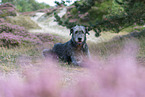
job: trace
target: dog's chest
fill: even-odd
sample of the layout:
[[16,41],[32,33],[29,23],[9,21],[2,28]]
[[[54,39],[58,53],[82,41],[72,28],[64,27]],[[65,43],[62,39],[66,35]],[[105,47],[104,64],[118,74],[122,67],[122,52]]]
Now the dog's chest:
[[80,63],[84,60],[83,59],[84,55],[82,50],[78,49],[74,51],[74,56],[77,62]]

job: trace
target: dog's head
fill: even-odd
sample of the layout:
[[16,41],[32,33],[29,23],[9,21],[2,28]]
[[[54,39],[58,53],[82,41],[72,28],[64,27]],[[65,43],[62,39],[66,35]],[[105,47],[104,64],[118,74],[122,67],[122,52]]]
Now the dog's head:
[[76,26],[70,29],[70,36],[72,33],[72,37],[73,41],[74,41],[79,44],[82,44],[85,40],[86,42],[86,34],[89,34],[88,30],[89,29],[83,26],[80,26],[76,25]]

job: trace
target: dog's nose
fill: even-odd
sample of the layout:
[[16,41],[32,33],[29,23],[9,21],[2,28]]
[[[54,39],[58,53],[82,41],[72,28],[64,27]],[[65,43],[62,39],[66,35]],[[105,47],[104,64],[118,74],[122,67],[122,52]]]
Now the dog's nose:
[[82,38],[78,38],[78,39],[81,43]]

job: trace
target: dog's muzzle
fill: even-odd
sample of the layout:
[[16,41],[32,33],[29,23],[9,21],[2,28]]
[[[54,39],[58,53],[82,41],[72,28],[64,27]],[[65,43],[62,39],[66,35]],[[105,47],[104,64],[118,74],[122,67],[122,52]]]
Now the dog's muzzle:
[[78,44],[82,44],[83,40],[82,42],[82,38],[78,38],[77,44],[78,42]]

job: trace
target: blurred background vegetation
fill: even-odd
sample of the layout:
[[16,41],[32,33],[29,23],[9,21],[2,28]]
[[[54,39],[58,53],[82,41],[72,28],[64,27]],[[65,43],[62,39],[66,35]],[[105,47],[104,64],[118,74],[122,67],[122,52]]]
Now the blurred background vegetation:
[[39,9],[43,9],[51,7],[47,4],[45,3],[38,3],[37,1],[33,0],[2,0],[1,3],[7,3],[8,2],[16,6],[17,9],[21,12],[35,11]]

